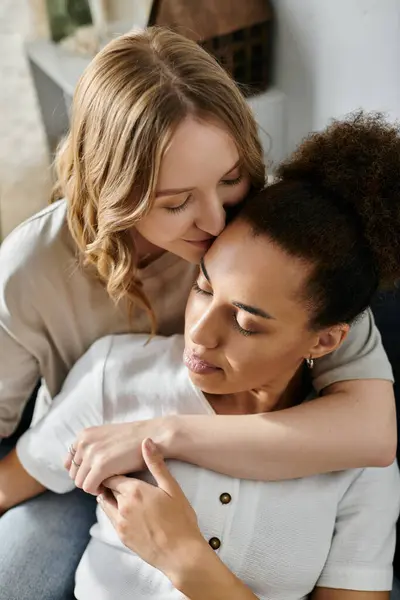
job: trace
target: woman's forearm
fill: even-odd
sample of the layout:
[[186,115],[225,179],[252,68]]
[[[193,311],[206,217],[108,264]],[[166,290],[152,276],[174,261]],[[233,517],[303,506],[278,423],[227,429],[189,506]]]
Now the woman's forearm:
[[16,505],[24,501],[43,493],[45,489],[41,484],[28,474],[22,466],[14,449],[7,456],[0,461],[0,515]]
[[396,422],[394,398],[390,382],[372,380],[344,382],[330,387],[328,395],[286,410],[259,415],[227,416],[179,416],[171,418],[173,433],[163,450],[167,457],[182,460],[235,477],[265,480],[278,480],[289,479],[351,468],[370,466],[385,466],[393,462],[396,450]]
[[250,589],[241,582],[222,562],[211,548],[205,542],[199,544],[196,550],[186,553],[185,556],[179,563],[178,572],[171,574],[166,573],[174,587],[186,596],[190,600],[227,600],[253,600],[257,599]]

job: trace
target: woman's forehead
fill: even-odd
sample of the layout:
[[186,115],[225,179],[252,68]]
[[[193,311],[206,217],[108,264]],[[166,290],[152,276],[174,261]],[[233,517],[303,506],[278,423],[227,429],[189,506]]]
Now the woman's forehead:
[[211,123],[191,118],[187,118],[179,124],[161,161],[158,187],[184,187],[197,186],[203,178],[208,177],[220,178],[231,169],[239,161],[239,154],[235,143],[232,138],[223,128]]
[[270,314],[283,314],[296,308],[302,313],[306,310],[301,301],[302,291],[310,273],[310,268],[302,261],[291,256],[265,236],[254,236],[249,225],[239,218],[229,225],[225,230],[216,240],[203,259],[213,287],[223,288],[227,296],[240,295],[240,301],[246,304],[257,305]]

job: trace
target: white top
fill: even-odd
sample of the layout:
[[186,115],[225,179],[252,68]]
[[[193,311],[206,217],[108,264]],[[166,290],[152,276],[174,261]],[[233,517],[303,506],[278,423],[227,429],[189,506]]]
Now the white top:
[[[123,307],[117,309],[91,270],[83,269],[78,263],[76,247],[68,229],[66,202],[60,201],[50,206],[22,224],[0,246],[0,438],[9,436],[18,423],[23,408],[39,378],[43,376],[48,393],[40,396],[48,404],[59,391],[67,374],[74,364],[96,340],[106,335],[124,333],[148,333],[150,324],[145,313],[138,309],[131,324]],[[338,351],[317,361],[313,370],[314,386],[318,391],[334,382],[362,378],[392,379],[392,372],[370,311],[352,327],[349,337]],[[158,319],[158,333],[165,335],[182,333],[186,301],[195,276],[196,267],[168,252],[138,273]]]
[[[395,528],[400,505],[400,485],[397,464],[387,468],[358,469],[282,482],[260,482],[236,479],[178,461],[169,461],[169,467],[197,513],[200,529],[207,540],[216,536],[221,542],[219,556],[236,575],[262,600],[297,600],[306,598],[315,586],[374,591],[391,589]],[[73,483],[62,465],[68,448],[82,428],[105,423],[148,419],[169,414],[213,414],[212,409],[199,389],[193,386],[182,363],[183,340],[181,336],[155,339],[146,346],[146,335],[109,336],[97,342],[72,370],[46,418],[25,434],[18,442],[17,452],[24,468],[47,488],[60,493],[73,489]],[[167,578],[122,545],[104,513],[98,508],[98,522],[91,529],[92,538],[78,568],[75,595],[80,600],[122,600],[177,599],[183,596],[171,586]],[[221,504],[221,493],[229,493],[233,499],[227,504]]]

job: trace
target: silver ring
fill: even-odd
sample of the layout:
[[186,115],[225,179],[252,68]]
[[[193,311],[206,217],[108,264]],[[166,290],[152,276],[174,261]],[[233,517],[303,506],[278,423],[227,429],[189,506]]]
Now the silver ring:
[[76,451],[73,445],[71,444],[68,449],[69,453],[73,456],[75,456],[76,452]]
[[78,468],[80,467],[82,463],[79,463],[79,464],[75,462],[73,458],[72,457],[71,462]]

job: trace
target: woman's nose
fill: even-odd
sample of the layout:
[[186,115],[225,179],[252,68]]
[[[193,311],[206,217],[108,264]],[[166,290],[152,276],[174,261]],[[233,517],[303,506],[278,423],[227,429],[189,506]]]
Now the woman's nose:
[[206,199],[202,207],[201,213],[196,222],[197,228],[210,234],[211,236],[216,237],[222,232],[225,227],[226,217],[226,212],[223,205],[218,197],[212,198],[211,197]]
[[215,312],[210,309],[199,316],[190,326],[189,333],[191,340],[195,345],[204,347],[205,348],[215,348],[218,344],[218,320]]

